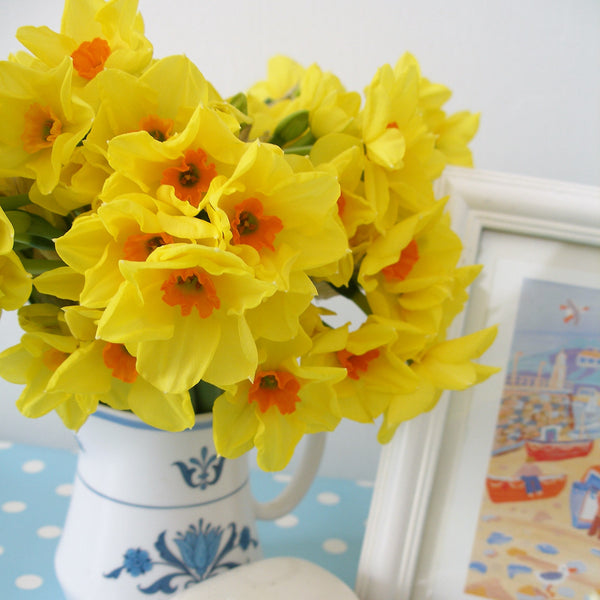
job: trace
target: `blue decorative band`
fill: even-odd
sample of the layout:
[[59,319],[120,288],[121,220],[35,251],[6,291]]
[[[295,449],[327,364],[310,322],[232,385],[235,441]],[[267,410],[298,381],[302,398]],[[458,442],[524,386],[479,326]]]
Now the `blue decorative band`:
[[75,476],[93,493],[105,499],[115,503],[136,508],[153,509],[161,510],[168,509],[177,509],[194,508],[212,504],[231,497],[240,492],[249,482],[249,478],[246,479],[240,486],[229,493],[214,499],[192,504],[180,505],[159,506],[139,504],[117,499],[100,492],[87,483],[82,477],[78,471]]
[[[114,410],[110,412],[100,409],[90,415],[90,416],[97,417],[112,422],[133,428],[169,433],[174,433],[172,432],[158,429],[136,418],[130,418],[118,414],[119,411]],[[212,419],[208,419],[204,420],[200,420],[191,428],[184,431],[202,430],[212,428]]]

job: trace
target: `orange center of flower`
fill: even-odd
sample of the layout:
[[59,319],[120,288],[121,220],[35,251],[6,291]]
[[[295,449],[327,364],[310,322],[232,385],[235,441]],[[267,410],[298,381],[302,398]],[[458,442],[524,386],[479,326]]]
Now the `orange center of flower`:
[[141,119],[139,126],[140,130],[148,132],[153,138],[160,142],[164,141],[171,137],[174,124],[173,119],[163,119],[155,115],[150,115]]
[[136,261],[145,261],[150,254],[157,248],[161,246],[173,243],[173,238],[169,235],[165,233],[154,233],[146,234],[142,233],[129,236],[125,242],[123,249],[125,260]]
[[345,349],[337,352],[337,357],[340,363],[347,371],[350,378],[357,380],[361,377],[361,372],[367,372],[370,362],[378,357],[380,352],[377,348],[360,355],[355,355]]
[[54,348],[50,348],[43,353],[42,357],[42,361],[45,366],[52,371],[56,370],[69,355]]
[[412,240],[402,251],[398,261],[382,269],[382,271],[387,281],[401,281],[405,279],[411,271],[416,263],[419,259],[419,253],[418,246],[415,240]]
[[163,173],[161,183],[173,186],[175,190],[175,194],[180,200],[189,202],[192,205],[197,208],[202,198],[209,188],[211,181],[217,174],[214,164],[207,164],[207,154],[199,148],[198,150],[187,150],[179,166],[167,168]]
[[62,133],[62,123],[50,107],[42,107],[38,103],[34,103],[29,107],[24,116],[25,118],[24,129],[21,137],[25,151],[31,154],[43,149],[51,147],[56,139]]
[[195,268],[179,269],[172,272],[166,281],[162,284],[161,289],[164,293],[162,298],[164,302],[171,306],[179,305],[183,316],[189,315],[195,306],[201,318],[209,317],[214,309],[220,308],[220,300],[217,295],[215,286],[211,279],[205,271]]
[[91,41],[84,41],[79,46],[71,55],[73,61],[73,65],[78,74],[82,77],[89,80],[93,79],[97,74],[103,70],[106,61],[110,55],[111,51],[107,41],[101,38],[95,38]]
[[258,251],[265,247],[274,250],[273,243],[277,234],[284,228],[282,222],[277,216],[265,216],[263,213],[263,204],[256,198],[249,198],[235,206],[235,216],[231,224],[234,244],[243,244],[250,245]]
[[297,394],[301,386],[296,378],[291,373],[283,371],[258,371],[248,394],[249,403],[257,402],[260,411],[264,413],[272,406],[276,406],[282,415],[290,414],[294,412],[296,408],[295,404],[301,400]]
[[395,122],[391,122],[387,124],[386,128],[389,129],[399,129],[399,127],[397,123]]
[[136,370],[136,359],[127,351],[126,347],[122,344],[107,343],[103,350],[103,360],[106,366],[111,370],[113,377],[117,378],[126,383],[134,383],[138,374]]

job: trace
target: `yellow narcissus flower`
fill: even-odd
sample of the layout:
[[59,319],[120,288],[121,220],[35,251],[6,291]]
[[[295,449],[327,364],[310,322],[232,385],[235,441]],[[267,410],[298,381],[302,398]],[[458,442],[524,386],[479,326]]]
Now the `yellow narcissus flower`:
[[[93,125],[84,142],[89,160],[99,162],[99,166],[108,166],[107,157],[108,141],[124,133],[143,131],[159,142],[165,141],[183,130],[197,107],[219,104],[223,101],[193,63],[184,56],[171,56],[154,62],[139,78],[122,71],[109,69],[99,74],[94,81],[95,90],[98,97],[98,107]],[[232,120],[231,129],[238,127],[237,121]]]
[[34,304],[20,308],[19,315],[20,324],[25,331],[20,343],[7,349],[0,354],[0,376],[13,383],[26,385],[15,405],[27,417],[36,418],[44,415],[55,409],[67,427],[77,430],[98,405],[94,398],[80,394],[72,394],[48,391],[47,386],[55,371],[69,355],[77,349],[78,341],[71,335],[61,310],[56,306],[44,304]]
[[479,125],[479,115],[466,111],[459,111],[446,118],[435,131],[437,137],[436,142],[436,147],[444,154],[447,164],[469,167],[473,167],[473,159],[471,150],[467,146],[477,132]]
[[311,149],[310,158],[316,168],[321,169],[329,167],[334,169],[340,184],[340,195],[337,202],[338,213],[343,223],[347,236],[350,240],[356,233],[359,226],[372,223],[375,216],[375,207],[364,196],[364,184],[362,180],[365,166],[365,159],[361,139],[345,134],[331,133],[317,140]]
[[[415,65],[395,73],[389,65],[384,65],[378,71],[372,82],[365,90],[365,105],[360,117],[368,161],[365,167],[365,182],[367,198],[376,205],[378,214],[375,224],[378,229],[383,230],[395,222],[400,214],[414,213],[429,206],[433,200],[432,183],[441,173],[444,166],[443,156],[435,149],[435,137],[428,129],[419,111],[419,74]],[[388,186],[393,193],[387,191]]]
[[123,279],[119,267],[119,260],[145,261],[156,248],[172,243],[196,242],[216,246],[219,233],[215,226],[203,220],[183,215],[174,216],[162,211],[154,199],[144,194],[130,194],[101,205],[96,212],[81,215],[75,219],[70,230],[55,241],[56,250],[63,261],[86,279],[78,301],[83,305],[92,308],[104,308],[116,293]]
[[43,63],[50,67],[57,67],[67,56],[72,62],[81,84],[85,84],[106,68],[118,69],[131,73],[140,73],[149,63],[152,57],[152,46],[144,35],[144,28],[141,16],[137,11],[137,0],[66,0],[62,18],[60,34],[45,27],[22,26],[17,33],[17,39]]
[[[448,116],[442,107],[452,95],[451,91],[445,86],[431,82],[420,75],[419,82],[419,105],[428,128],[436,137],[436,148],[441,151],[447,164],[469,167],[473,166],[472,154],[467,146],[477,131],[479,123],[479,115],[466,111],[460,111]],[[410,53],[405,53],[399,60],[395,66],[394,70],[397,75],[408,68],[419,68],[417,61]]]
[[244,315],[276,290],[274,284],[256,279],[253,270],[235,255],[219,249],[191,244],[170,244],[153,250],[145,262],[124,261],[119,265],[125,280],[99,320],[98,336],[107,341],[124,344],[137,358],[137,371],[159,390],[174,393],[186,391],[202,379],[219,387],[247,378],[254,373],[258,359],[255,342]]
[[65,308],[65,319],[74,335],[80,342],[79,347],[65,359],[55,371],[47,386],[48,392],[60,392],[76,396],[83,394],[119,410],[130,410],[145,422],[154,427],[170,431],[179,431],[193,426],[195,417],[188,391],[176,394],[164,393],[155,388],[136,371],[136,361],[123,344],[113,344],[95,338],[95,323],[101,315],[100,311],[89,310],[76,306]]
[[136,191],[155,195],[161,186],[167,186],[169,193],[163,198],[185,214],[194,216],[204,208],[205,197],[214,181],[220,176],[227,177],[232,174],[246,148],[245,144],[236,137],[229,126],[215,110],[199,106],[193,114],[184,130],[177,135],[162,141],[155,139],[145,131],[123,134],[109,141],[108,156],[109,162],[115,173],[107,180],[101,199],[107,201],[117,196]]
[[[227,217],[231,229],[230,246],[249,264],[257,268],[257,275],[272,278],[272,272],[279,272],[281,278],[282,267],[309,273],[342,257],[347,252],[347,240],[341,223],[337,217],[337,202],[339,195],[339,186],[334,176],[325,172],[314,171],[295,173],[285,159],[280,148],[272,145],[255,142],[249,146],[232,175],[211,200]],[[282,259],[291,259],[290,267],[286,267]]]
[[0,131],[0,176],[15,177],[25,177],[35,179],[42,194],[49,194],[59,182],[61,168],[68,163],[77,145],[89,130],[93,117],[93,112],[90,106],[71,94],[71,76],[72,66],[67,58],[56,67],[45,71],[34,70],[11,62],[0,62],[0,119],[3,125]]
[[17,408],[27,417],[37,418],[53,410],[57,412],[67,427],[77,430],[101,402],[120,410],[131,410],[150,425],[175,432],[192,426],[195,417],[188,393],[164,395],[142,378],[135,370],[135,360],[123,346],[95,339],[95,322],[101,313],[77,307],[67,307],[65,315],[57,306],[37,304],[22,308],[19,317],[25,332],[20,343],[0,353],[0,374],[9,381],[27,385],[17,401]]
[[29,192],[29,197],[32,203],[56,214],[65,216],[72,212],[90,205],[94,206],[98,204],[97,197],[103,187],[105,180],[113,169],[102,168],[89,162],[84,155],[84,147],[77,147],[71,155],[69,163],[62,168],[57,185],[48,194],[42,192],[35,181]]
[[316,293],[315,287],[309,278],[302,271],[292,271],[286,277],[286,285],[284,289],[279,288],[274,294],[264,299],[262,303],[246,313],[246,318],[255,339],[264,338],[274,341],[283,341],[291,339],[298,334],[302,315],[310,304]]
[[384,414],[384,418],[377,438],[382,444],[390,441],[398,426],[402,423],[432,409],[437,403],[443,390],[463,390],[482,382],[500,369],[479,364],[473,361],[478,358],[489,348],[497,335],[497,327],[490,327],[459,338],[441,342],[430,347],[409,366],[419,380],[416,389],[412,392],[396,398],[389,405]]
[[434,207],[398,223],[384,235],[377,238],[368,248],[360,267],[358,278],[366,293],[367,299],[374,313],[394,320],[410,322],[422,326],[429,324],[428,334],[437,334],[437,326],[430,323],[439,324],[441,317],[430,319],[423,315],[424,311],[438,310],[441,304],[451,297],[454,287],[455,270],[462,248],[461,239],[450,229],[449,216],[443,212],[445,201],[439,201]]
[[269,60],[267,80],[256,84],[248,90],[248,113],[253,120],[250,139],[271,139],[281,121],[299,111],[308,111],[307,128],[297,132],[297,136],[285,140],[286,144],[293,146],[298,144],[297,138],[305,139],[309,143],[322,136],[332,132],[343,132],[351,126],[360,108],[360,96],[355,92],[347,92],[337,77],[331,73],[323,72],[318,65],[314,64],[305,69],[292,59],[282,56],[275,56]]
[[257,462],[261,469],[268,471],[281,470],[287,465],[299,440],[306,434],[334,430],[340,419],[333,385],[345,376],[345,370],[340,368],[300,366],[297,359],[298,354],[307,351],[297,344],[297,339],[285,344],[270,344],[264,354],[265,358],[259,365],[251,380],[243,381],[235,386],[225,387],[225,392],[218,397],[213,408],[215,445],[218,453],[229,458],[239,457],[253,447],[257,448]]
[[413,315],[413,322],[423,329],[428,330],[435,329],[439,332],[436,341],[443,341],[446,337],[446,332],[456,316],[462,312],[469,297],[467,289],[480,273],[484,265],[468,265],[455,269],[453,276],[453,283],[450,296],[436,310],[428,311]]
[[254,98],[261,103],[269,104],[276,103],[278,104],[293,100],[297,95],[298,92],[297,87],[306,69],[297,62],[287,56],[277,55],[270,58],[267,64],[267,80],[256,82],[248,91],[248,98]]
[[393,346],[398,343],[399,336],[421,337],[421,345],[425,342],[425,335],[407,324],[389,322],[371,315],[357,330],[349,332],[347,325],[336,329],[328,329],[313,338],[313,347],[303,360],[303,365],[316,365],[345,368],[348,376],[334,385],[342,417],[365,423],[372,422],[381,415],[391,401],[397,396],[412,392],[416,388],[417,378],[406,362],[393,351]]
[[407,145],[405,131],[413,135],[422,128],[417,115],[418,90],[417,71],[406,73],[404,78],[400,81],[396,79],[390,65],[383,65],[377,72],[371,83],[365,90],[365,104],[361,114],[362,135],[369,160],[386,169],[398,169],[402,167]]

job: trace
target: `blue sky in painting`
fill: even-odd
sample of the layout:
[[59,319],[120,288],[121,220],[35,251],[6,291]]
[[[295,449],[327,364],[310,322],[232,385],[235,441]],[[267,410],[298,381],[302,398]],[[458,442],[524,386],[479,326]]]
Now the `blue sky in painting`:
[[[523,351],[525,355],[556,350],[563,348],[600,348],[600,289],[581,287],[546,281],[531,279],[525,279],[523,283],[512,343],[512,352]],[[578,322],[574,319],[565,324],[564,319],[568,312],[561,309],[570,300],[579,310]]]

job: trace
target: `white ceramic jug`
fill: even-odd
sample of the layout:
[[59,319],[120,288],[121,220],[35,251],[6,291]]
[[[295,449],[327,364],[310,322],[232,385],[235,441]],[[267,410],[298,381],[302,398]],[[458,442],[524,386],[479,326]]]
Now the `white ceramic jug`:
[[175,433],[158,430],[147,425],[132,414],[102,407],[87,420],[76,436],[81,447],[70,507],[55,559],[56,573],[67,600],[126,600],[149,597],[166,598],[199,582],[235,567],[262,557],[256,530],[256,519],[273,519],[287,513],[298,503],[309,487],[318,468],[324,444],[324,434],[310,436],[302,460],[292,481],[279,497],[266,504],[257,503],[251,495],[247,457],[229,461],[216,455],[212,435],[212,414],[198,415],[194,429]]

